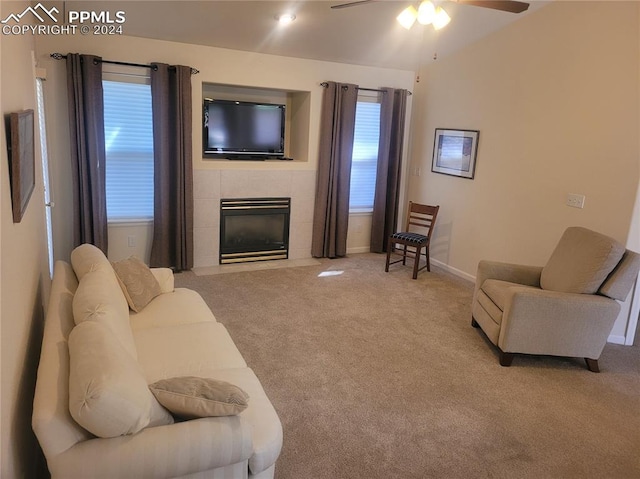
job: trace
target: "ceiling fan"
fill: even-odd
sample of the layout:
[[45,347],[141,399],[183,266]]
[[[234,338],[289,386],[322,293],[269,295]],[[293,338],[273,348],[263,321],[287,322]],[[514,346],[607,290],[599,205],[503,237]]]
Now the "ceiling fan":
[[[458,3],[505,11],[512,13],[520,13],[527,10],[529,6],[529,3],[519,1],[511,0],[452,0]],[[331,6],[332,9],[338,9],[361,5],[368,3],[373,3],[377,0],[357,0],[355,1],[347,2],[340,4]]]
[[[416,20],[423,25],[433,24],[434,28],[439,29],[443,27],[449,23],[451,19],[444,9],[440,6],[436,6],[429,0],[424,0],[420,4],[417,10],[412,4],[404,10],[398,15],[397,20],[404,28],[409,29],[413,25]],[[528,9],[530,3],[512,0],[452,0],[458,3],[487,8],[513,13],[520,13]],[[357,0],[331,6],[332,9],[338,9],[363,5],[369,3],[373,3],[377,0]]]

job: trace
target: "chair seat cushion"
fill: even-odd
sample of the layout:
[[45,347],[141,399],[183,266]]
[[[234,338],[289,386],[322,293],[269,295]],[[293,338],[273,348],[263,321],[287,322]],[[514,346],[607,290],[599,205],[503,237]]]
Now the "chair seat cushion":
[[427,243],[428,237],[417,233],[407,232],[399,232],[391,235],[391,238],[395,240],[400,240],[409,243],[419,245]]

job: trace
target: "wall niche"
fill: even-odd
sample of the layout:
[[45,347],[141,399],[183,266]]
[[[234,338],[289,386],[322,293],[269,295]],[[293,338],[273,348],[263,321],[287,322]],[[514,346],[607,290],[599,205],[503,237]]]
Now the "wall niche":
[[[310,99],[311,93],[307,91],[301,91],[274,89],[202,82],[202,98],[253,102],[279,104],[285,104],[285,157],[292,158],[295,163],[309,162]],[[230,161],[222,156],[213,158],[203,154],[203,161]],[[265,160],[269,161],[283,161],[281,160]]]

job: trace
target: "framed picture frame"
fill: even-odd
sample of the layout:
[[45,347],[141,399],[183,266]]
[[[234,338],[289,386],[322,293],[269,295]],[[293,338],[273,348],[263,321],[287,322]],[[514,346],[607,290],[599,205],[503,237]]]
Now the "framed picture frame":
[[431,171],[438,173],[470,179],[474,179],[479,135],[479,130],[468,130],[436,128],[435,133],[433,154]]
[[32,194],[35,187],[35,161],[34,138],[34,110],[25,110],[9,114],[8,123],[10,133],[9,138],[9,171],[12,203],[13,223],[21,222]]

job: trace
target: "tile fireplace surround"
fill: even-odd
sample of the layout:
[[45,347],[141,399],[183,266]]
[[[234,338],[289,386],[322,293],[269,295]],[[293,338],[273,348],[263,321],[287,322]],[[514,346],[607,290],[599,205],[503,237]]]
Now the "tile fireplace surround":
[[316,172],[305,170],[194,170],[194,268],[219,265],[220,205],[220,198],[285,197],[291,197],[291,207],[289,249],[289,259],[310,258],[313,214],[316,179]]

